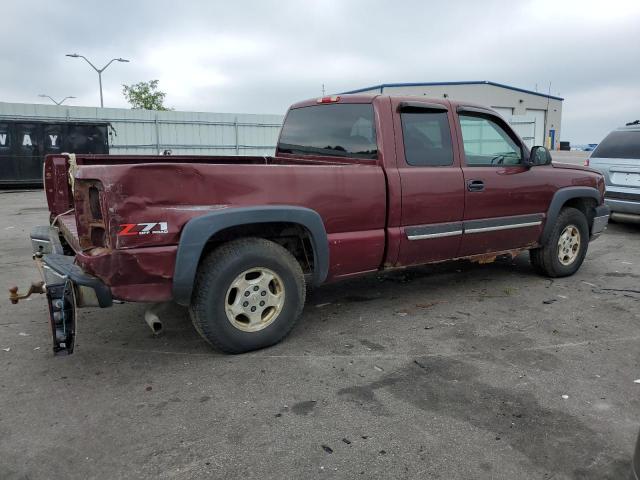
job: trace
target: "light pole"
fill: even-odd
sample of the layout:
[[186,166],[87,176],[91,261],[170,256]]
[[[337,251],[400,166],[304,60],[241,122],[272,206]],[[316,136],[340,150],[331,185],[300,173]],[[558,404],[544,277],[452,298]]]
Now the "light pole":
[[121,58],[113,58],[105,65],[99,70],[92,62],[88,60],[85,56],[75,53],[73,54],[66,54],[66,56],[74,58],[83,58],[98,74],[99,79],[100,99],[100,106],[103,107],[103,101],[102,82],[101,75],[103,71],[107,69],[110,64],[115,61],[122,62],[129,62],[129,60]]
[[63,104],[65,100],[77,98],[78,97],[72,96],[67,96],[58,102],[52,97],[48,95],[44,94],[39,94],[38,97],[47,98],[49,98],[54,104],[58,105],[58,106]]

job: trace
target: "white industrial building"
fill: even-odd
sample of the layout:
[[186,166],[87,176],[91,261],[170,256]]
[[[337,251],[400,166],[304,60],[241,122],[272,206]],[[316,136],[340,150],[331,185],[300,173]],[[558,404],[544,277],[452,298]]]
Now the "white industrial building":
[[491,107],[498,112],[511,123],[513,127],[529,146],[538,145],[544,145],[549,148],[558,149],[561,130],[562,98],[524,89],[501,84],[489,81],[462,81],[456,82],[394,83],[384,84],[343,92],[345,94],[362,93],[419,96],[426,96],[432,98],[447,98],[458,101],[467,101]]

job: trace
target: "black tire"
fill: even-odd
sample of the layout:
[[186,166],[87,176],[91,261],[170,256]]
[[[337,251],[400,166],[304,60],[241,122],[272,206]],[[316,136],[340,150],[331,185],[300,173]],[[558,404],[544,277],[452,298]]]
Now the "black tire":
[[[589,230],[587,220],[584,214],[579,210],[569,207],[562,209],[558,217],[551,233],[546,243],[541,248],[530,250],[530,261],[534,268],[541,274],[551,277],[563,277],[572,275],[579,269],[583,262],[587,251],[589,240]],[[573,225],[579,233],[579,244],[577,252],[569,264],[563,264],[559,257],[559,240],[565,229]]]
[[[305,283],[302,269],[293,255],[279,244],[260,238],[243,238],[224,244],[207,255],[202,261],[198,269],[189,311],[194,326],[201,336],[215,348],[228,353],[242,353],[270,346],[280,341],[291,332],[302,312],[305,299]],[[236,279],[243,273],[254,268],[271,270],[281,279],[284,298],[281,308],[268,325],[257,331],[245,331],[234,325],[228,316],[226,308],[229,290]]]

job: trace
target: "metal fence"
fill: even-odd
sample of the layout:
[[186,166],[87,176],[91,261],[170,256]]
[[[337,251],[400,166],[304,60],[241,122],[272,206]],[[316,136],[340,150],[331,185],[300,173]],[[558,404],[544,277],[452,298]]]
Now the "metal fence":
[[283,115],[277,115],[160,111],[26,104],[0,102],[0,121],[5,120],[27,122],[31,121],[106,122],[110,123],[109,136],[109,153],[120,154],[160,154],[167,150],[174,154],[207,155],[273,155],[283,118]]

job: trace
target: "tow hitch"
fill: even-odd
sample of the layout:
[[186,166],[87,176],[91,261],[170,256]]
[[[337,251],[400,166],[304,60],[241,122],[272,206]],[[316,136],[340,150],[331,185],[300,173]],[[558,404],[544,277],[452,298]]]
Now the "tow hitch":
[[47,299],[54,355],[67,355],[73,353],[76,327],[76,300],[74,283],[67,275],[56,273],[43,263],[44,255],[40,252],[35,252],[33,258],[44,281],[33,282],[25,294],[20,294],[17,285],[9,288],[9,298],[12,304],[16,304],[34,294],[46,294]]
[[35,226],[31,233],[31,239],[35,264],[43,281],[33,282],[25,294],[21,294],[17,286],[9,289],[9,299],[13,305],[35,293],[46,293],[54,355],[67,355],[73,353],[75,344],[77,315],[77,308],[92,307],[108,308],[114,303],[110,288],[98,278],[87,273],[77,264],[75,256],[65,254],[59,239],[59,232],[56,227],[46,226]]
[[26,294],[19,294],[18,291],[19,290],[17,286],[14,286],[9,289],[9,299],[12,304],[17,304],[21,300],[25,299],[29,297],[34,293],[39,294],[45,293],[44,284],[43,280],[38,282],[34,282],[33,281]]

